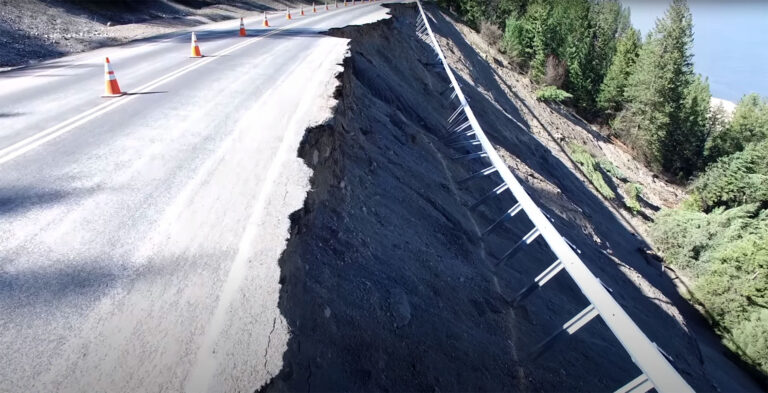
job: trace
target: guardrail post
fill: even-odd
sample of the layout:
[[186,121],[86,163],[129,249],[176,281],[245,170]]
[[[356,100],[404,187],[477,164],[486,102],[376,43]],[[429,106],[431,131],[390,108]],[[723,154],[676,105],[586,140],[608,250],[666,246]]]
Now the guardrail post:
[[469,160],[478,158],[487,157],[487,153],[484,151],[479,151],[481,152],[477,152],[451,157],[451,158],[455,160]]
[[538,227],[535,227],[529,232],[505,254],[498,260],[496,264],[497,266],[506,260],[514,256],[522,250],[523,246],[530,244],[534,240],[539,236],[541,232]]
[[[481,177],[489,175],[497,171],[497,169],[493,166],[491,166],[486,168],[472,174],[465,178],[460,180],[456,183],[461,184],[468,182],[470,180]],[[470,143],[472,142],[471,140]]]
[[616,391],[615,393],[644,393],[654,388],[654,386],[645,374],[641,374],[641,375],[631,381]]
[[508,190],[508,185],[504,182],[493,189],[475,202],[471,204],[468,208],[471,212],[477,208],[485,202],[494,196],[499,194],[507,190]]
[[528,357],[533,360],[537,359],[539,357],[545,352],[559,339],[573,334],[599,314],[594,305],[590,304],[570,320],[563,325],[560,329],[538,345],[531,352]]
[[481,234],[482,237],[486,236],[489,233],[494,229],[500,225],[512,219],[516,214],[522,210],[522,206],[518,203],[517,203],[485,230]]
[[533,283],[518,293],[515,297],[512,303],[513,307],[517,306],[521,302],[523,301],[541,287],[563,269],[563,263],[558,259],[534,279]]

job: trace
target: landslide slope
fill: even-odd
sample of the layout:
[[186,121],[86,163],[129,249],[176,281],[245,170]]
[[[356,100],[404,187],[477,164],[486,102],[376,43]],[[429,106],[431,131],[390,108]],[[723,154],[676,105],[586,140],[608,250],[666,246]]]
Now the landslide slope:
[[[496,198],[471,213],[466,207],[499,184],[494,176],[468,182],[457,181],[488,165],[483,162],[450,159],[471,150],[451,149],[443,142],[447,118],[453,111],[448,81],[428,45],[414,34],[416,10],[414,4],[392,6],[393,18],[373,24],[334,31],[330,34],[352,40],[335,98],[339,101],[329,122],[307,131],[298,153],[313,171],[312,188],[302,209],[291,215],[291,237],[280,261],[282,285],[279,306],[292,332],[281,370],[261,391],[614,391],[640,373],[602,321],[597,319],[538,358],[528,358],[532,349],[588,304],[568,276],[562,273],[520,307],[512,308],[508,300],[555,260],[544,244],[537,240],[514,258],[497,266],[497,259],[532,227],[526,218],[517,218],[485,237],[479,234],[515,202],[509,197]],[[758,390],[725,356],[722,347],[701,346],[701,323],[657,264],[649,264],[637,248],[648,246],[624,224],[566,163],[530,132],[529,125],[499,83],[490,65],[467,43],[451,21],[433,8],[430,15],[442,42],[450,45],[452,64],[474,78],[460,80],[483,127],[520,180],[565,237],[575,244],[584,260],[646,334],[668,354],[681,374],[698,391],[743,391]]]

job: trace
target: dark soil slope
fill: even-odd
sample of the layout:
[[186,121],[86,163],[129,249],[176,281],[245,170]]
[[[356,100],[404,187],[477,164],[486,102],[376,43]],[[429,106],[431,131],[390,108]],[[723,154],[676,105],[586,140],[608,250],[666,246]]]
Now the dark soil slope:
[[[457,181],[488,165],[483,162],[455,160],[450,157],[470,152],[448,148],[441,140],[446,131],[446,120],[455,107],[449,100],[449,83],[429,47],[414,34],[416,10],[413,4],[392,7],[393,18],[379,23],[335,31],[334,35],[352,39],[350,53],[344,64],[334,117],[325,124],[308,131],[298,153],[315,173],[304,208],[292,216],[291,238],[280,261],[282,290],[279,306],[292,331],[281,372],[262,391],[613,391],[641,373],[598,318],[536,359],[528,357],[535,346],[588,304],[566,274],[561,274],[519,308],[511,307],[508,300],[555,260],[545,245],[536,241],[519,255],[497,266],[497,259],[532,227],[526,218],[518,218],[483,238],[480,233],[515,202],[510,198],[497,198],[472,213],[466,207],[499,183],[493,176],[464,183]],[[674,359],[674,365],[697,391],[748,390],[754,387],[736,378],[706,375],[705,360],[733,368],[721,355],[703,356],[692,333],[671,302],[663,309],[647,293],[667,292],[672,286],[656,266],[648,265],[635,250],[642,245],[580,181],[536,139],[509,119],[524,122],[511,101],[494,105],[471,83],[463,81],[472,105],[486,130],[537,200],[552,201],[543,206],[562,233],[582,250],[582,257],[646,333]],[[605,254],[588,231],[558,206],[576,201],[572,208],[595,220],[603,248],[609,241],[618,259]],[[639,288],[631,275],[650,276],[664,289]],[[548,194],[530,181],[536,176],[560,189]],[[480,60],[476,53],[461,53],[469,63]]]

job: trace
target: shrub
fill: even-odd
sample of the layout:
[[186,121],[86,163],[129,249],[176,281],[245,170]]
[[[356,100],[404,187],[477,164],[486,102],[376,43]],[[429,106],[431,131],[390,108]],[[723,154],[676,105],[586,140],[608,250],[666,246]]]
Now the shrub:
[[718,247],[722,244],[734,241],[742,236],[745,229],[753,225],[753,218],[758,212],[758,205],[747,205],[727,210],[719,208],[708,214],[703,212],[679,209],[664,209],[656,216],[656,220],[652,228],[652,237],[656,246],[664,255],[666,261],[672,265],[684,268],[696,278],[707,269],[701,267],[708,262],[702,259],[702,255],[708,250]]
[[624,173],[615,165],[609,160],[603,158],[598,160],[599,166],[607,173],[613,177],[623,182],[629,181]]
[[543,101],[556,102],[560,102],[574,97],[566,91],[561,90],[554,86],[546,86],[536,91],[536,95],[539,100]]
[[488,43],[494,46],[500,43],[502,38],[503,34],[500,28],[495,24],[486,20],[482,20],[479,25],[479,29],[481,37]]
[[722,158],[708,168],[706,172],[695,181],[693,188],[701,201],[703,209],[707,211],[719,206],[732,207],[748,203],[763,203],[768,202],[768,140],[761,143],[748,145],[746,149],[737,153]]
[[693,279],[692,292],[706,308],[719,332],[726,337],[725,343],[744,356],[745,360],[768,373],[768,317],[764,306],[768,303],[768,211],[760,211],[757,203],[729,209],[717,208],[710,213],[699,212],[679,209],[662,211],[657,217],[652,229],[653,240],[668,262],[686,271]]
[[643,189],[641,185],[634,183],[628,183],[625,187],[626,199],[625,203],[632,213],[636,215],[641,209],[639,202],[639,198],[641,195]]
[[598,191],[603,196],[608,199],[615,199],[615,194],[613,191],[608,185],[599,169],[599,165],[590,152],[585,149],[587,148],[575,143],[570,143],[568,147],[572,159],[576,162],[590,182]]
[[768,309],[758,309],[750,315],[749,319],[739,324],[733,331],[733,343],[737,345],[731,345],[738,352],[742,351],[751,358],[754,363],[765,372],[768,373]]

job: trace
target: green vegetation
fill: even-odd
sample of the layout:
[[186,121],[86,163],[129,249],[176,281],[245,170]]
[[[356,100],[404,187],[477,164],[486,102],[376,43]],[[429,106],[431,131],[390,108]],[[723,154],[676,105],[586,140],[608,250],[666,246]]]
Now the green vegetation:
[[[745,115],[745,126],[719,133],[709,109],[710,95],[708,81],[695,73],[692,60],[693,20],[685,0],[674,0],[663,18],[659,19],[654,29],[642,41],[638,31],[631,26],[628,8],[622,6],[619,0],[566,0],[554,2],[545,0],[438,0],[441,4],[459,12],[471,26],[484,25],[483,31],[494,32],[487,24],[496,24],[503,32],[500,47],[519,67],[528,71],[534,81],[545,87],[538,92],[548,101],[562,101],[563,93],[554,94],[556,88],[573,95],[568,101],[584,118],[611,122],[617,136],[634,149],[639,157],[653,169],[684,182],[705,168],[707,164],[738,148],[739,137],[745,134],[753,136],[755,119],[765,119],[765,102],[754,105],[755,109]],[[498,36],[495,32],[490,35],[494,44]],[[719,142],[712,143],[716,135]]]
[[573,97],[572,95],[565,91],[561,90],[554,86],[545,86],[536,92],[537,99],[542,101],[559,102],[569,99]]
[[709,121],[715,123],[712,137],[707,150],[708,156],[711,161],[724,156],[742,151],[748,143],[768,140],[768,101],[753,93],[743,97],[733,114],[731,122],[726,126],[722,126],[722,121],[717,113],[713,113],[713,118]]
[[706,117],[708,113],[710,98],[708,84],[694,74],[691,51],[693,43],[692,20],[688,7],[683,0],[674,0],[663,19],[657,21],[656,27],[648,36],[640,51],[632,74],[627,81],[625,109],[619,114],[614,125],[619,136],[629,142],[652,168],[684,179],[689,177],[702,167],[704,148],[706,141]]
[[625,190],[626,198],[625,203],[634,216],[640,212],[641,208],[639,201],[643,189],[641,185],[634,183],[626,183]]
[[534,0],[519,8],[507,16],[502,46],[508,54],[523,67],[529,69],[535,81],[552,84],[553,74],[562,73],[566,74],[561,87],[573,94],[575,106],[584,113],[592,115],[596,113],[599,88],[616,52],[617,38],[630,28],[628,11],[615,0],[598,1],[578,0],[569,0],[554,2],[543,0]]
[[629,181],[624,173],[615,165],[610,161],[604,158],[598,159],[598,164],[602,169],[604,171],[613,177],[623,182]]
[[602,110],[612,113],[617,113],[622,110],[627,99],[625,93],[628,81],[634,70],[634,66],[639,53],[640,43],[640,32],[633,28],[629,28],[624,35],[620,37],[617,47],[616,53],[603,81],[600,88],[600,92],[598,96],[598,107]]
[[[708,311],[714,325],[725,339],[726,344],[742,355],[744,359],[768,374],[768,322],[766,312],[768,304],[768,137],[760,141],[746,144],[742,150],[722,157],[708,167],[704,173],[692,183],[690,198],[679,208],[660,212],[652,229],[652,236],[656,245],[664,254],[667,262],[684,270],[693,280],[692,293]],[[737,108],[736,113],[750,112],[758,101],[750,98],[742,101]],[[724,126],[721,132],[743,132],[732,124],[745,124],[734,116],[733,122]],[[748,134],[753,135],[768,132],[768,125],[763,124]]]
[[692,293],[706,308],[713,319],[713,323],[728,345],[748,361],[768,373],[768,323],[758,323],[766,321],[765,308],[768,303],[768,211],[762,210],[755,203],[729,209],[719,207],[708,213],[681,209],[666,210],[659,214],[653,227],[653,238],[656,245],[663,253],[667,262],[684,270],[693,280]]
[[[497,25],[503,33],[499,47],[542,88],[536,95],[543,101],[565,101],[585,118],[611,124],[613,134],[633,149],[637,157],[657,172],[690,186],[690,196],[678,209],[664,210],[658,214],[651,230],[654,241],[669,263],[686,272],[691,278],[694,297],[708,309],[713,323],[729,346],[742,355],[746,361],[768,373],[768,100],[755,94],[745,95],[730,118],[722,107],[710,108],[711,96],[707,79],[696,73],[693,66],[693,19],[685,0],[672,0],[666,14],[644,38],[630,24],[629,11],[616,0],[437,0],[443,5],[455,10],[474,26],[483,21]],[[636,213],[640,211],[641,186],[628,181],[610,162],[595,159],[582,145],[569,144],[570,155],[601,194],[610,199],[617,197],[607,181],[618,178],[623,184],[627,208]]]
[[722,158],[708,168],[706,172],[693,183],[694,196],[698,199],[701,209],[707,211],[717,207],[723,207],[730,208],[746,204],[755,203],[768,204],[768,139],[761,142],[748,145],[745,150],[736,153]]
[[614,199],[616,195],[606,182],[601,171],[601,166],[589,151],[584,147],[575,143],[569,143],[568,148],[571,157],[579,166],[592,185],[596,188],[601,195],[608,199]]

